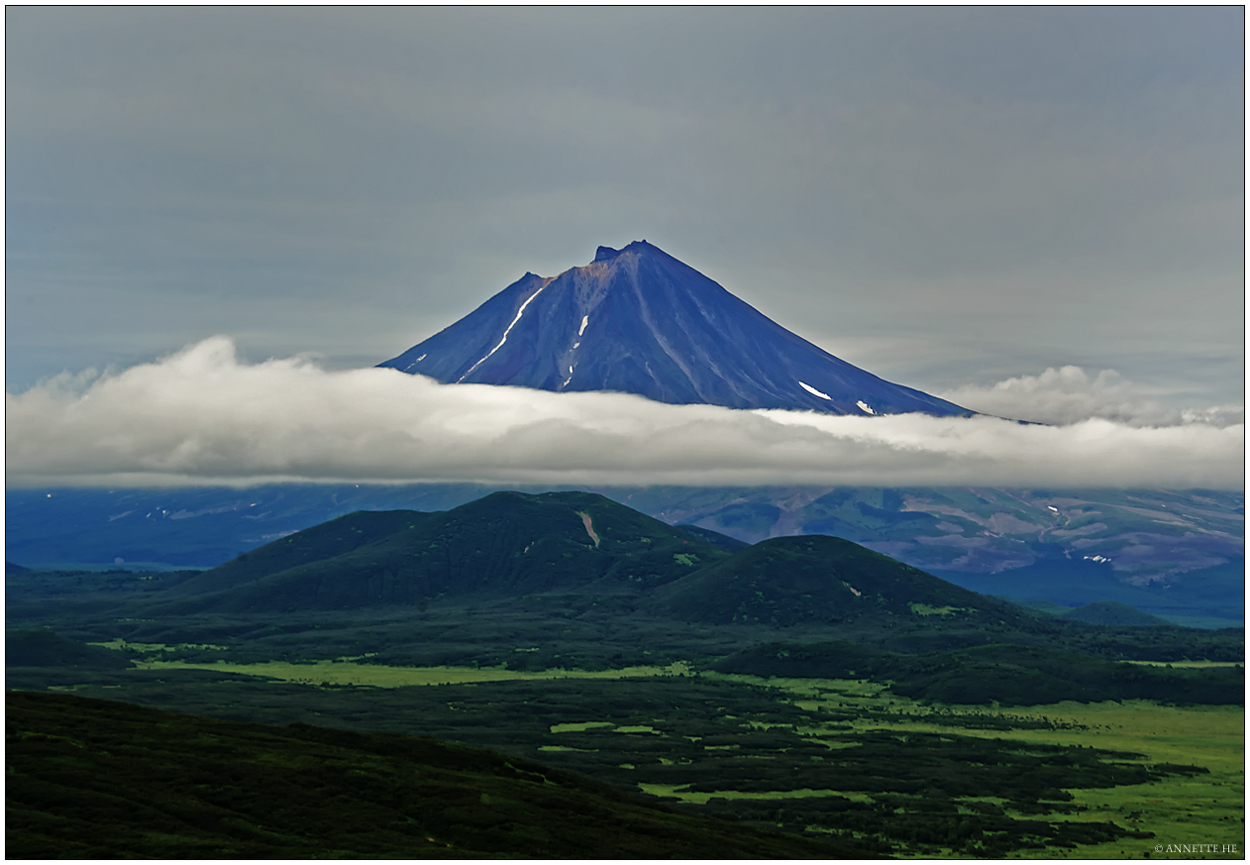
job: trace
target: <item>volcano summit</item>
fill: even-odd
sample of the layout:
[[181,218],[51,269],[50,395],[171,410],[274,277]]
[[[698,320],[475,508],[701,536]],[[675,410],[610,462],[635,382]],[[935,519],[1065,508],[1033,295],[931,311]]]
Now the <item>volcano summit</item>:
[[449,327],[382,365],[445,382],[520,386],[553,391],[618,391],[672,404],[708,404],[743,409],[773,408],[856,415],[920,412],[938,416],[969,415],[973,412],[915,389],[888,382],[831,355],[776,323],[712,280],[643,240],[619,250],[600,246],[592,263],[549,278],[528,273]]

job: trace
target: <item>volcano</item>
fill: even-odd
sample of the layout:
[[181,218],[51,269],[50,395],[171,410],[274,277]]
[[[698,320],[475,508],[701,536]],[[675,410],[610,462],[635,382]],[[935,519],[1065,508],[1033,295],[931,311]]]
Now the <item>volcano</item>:
[[382,365],[445,382],[519,386],[552,391],[617,391],[675,404],[708,404],[740,409],[786,409],[859,416],[919,412],[941,416],[975,414],[967,409],[912,388],[891,383],[840,359],[786,329],[699,272],[642,239],[618,250],[600,245],[593,262],[550,278],[528,273],[457,322]]

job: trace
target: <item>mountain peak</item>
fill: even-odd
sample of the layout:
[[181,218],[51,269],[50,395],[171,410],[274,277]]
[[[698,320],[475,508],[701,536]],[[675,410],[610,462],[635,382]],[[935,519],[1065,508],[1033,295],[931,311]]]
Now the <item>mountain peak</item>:
[[475,312],[382,365],[449,383],[477,383],[519,386],[556,391],[618,391],[676,404],[710,404],[742,409],[776,408],[862,416],[909,412],[966,416],[973,412],[917,390],[887,382],[830,354],[779,325],[707,277],[642,239],[619,249],[599,245],[591,265],[614,261],[629,253],[629,267],[575,267],[548,279],[529,273],[482,304]]
[[606,246],[598,246],[592,263],[612,260],[624,253],[632,251],[639,251],[644,248],[658,249],[652,246],[645,240],[633,241],[621,249],[616,249]]

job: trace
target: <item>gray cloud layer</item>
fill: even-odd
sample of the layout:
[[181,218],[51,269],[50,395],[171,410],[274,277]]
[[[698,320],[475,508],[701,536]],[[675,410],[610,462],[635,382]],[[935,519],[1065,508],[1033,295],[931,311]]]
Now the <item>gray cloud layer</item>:
[[[320,481],[483,481],[499,483],[671,484],[730,485],[820,483],[879,485],[1134,486],[1240,488],[1245,426],[1196,422],[1153,428],[1094,417],[1061,426],[1024,425],[994,418],[941,419],[918,415],[877,418],[837,417],[782,411],[740,411],[708,406],[672,406],[618,393],[564,394],[476,385],[447,385],[390,370],[326,371],[301,358],[240,363],[231,339],[215,336],[155,363],[97,376],[62,376],[18,394],[6,394],[6,479],[9,486],[253,483],[282,479]],[[1035,396],[1044,389],[1046,373],[1032,386]]]

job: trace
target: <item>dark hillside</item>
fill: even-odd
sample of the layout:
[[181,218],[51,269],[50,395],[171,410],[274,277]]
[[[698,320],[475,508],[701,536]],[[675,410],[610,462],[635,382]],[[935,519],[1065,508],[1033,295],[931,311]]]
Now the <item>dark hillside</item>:
[[108,649],[75,641],[45,629],[6,630],[5,649],[5,667],[51,668],[96,669],[102,670],[127,668],[131,663],[126,656]]
[[775,538],[762,542],[658,590],[651,608],[688,620],[715,624],[758,623],[782,627],[803,624],[873,621],[903,625],[928,621],[939,623],[970,622],[982,625],[1011,625],[1031,622],[1025,614],[996,600],[965,590],[890,558],[843,539],[817,535]]
[[10,692],[6,696],[6,856],[26,858],[808,858],[863,857],[862,852],[800,838],[750,829],[715,819],[679,813],[586,777],[480,749],[414,736],[352,733],[297,724],[281,727],[216,720],[64,695]]
[[417,604],[443,597],[473,596],[478,597],[520,596],[557,590],[589,590],[610,594],[629,594],[677,579],[695,569],[729,556],[721,547],[592,493],[559,492],[536,495],[502,491],[442,513],[424,514],[403,511],[353,514],[273,543],[191,580],[169,593],[167,611],[285,611],[299,609],[344,609],[383,604]]
[[728,552],[736,552],[751,546],[748,543],[713,530],[691,524],[681,524],[674,527],[684,532],[691,534]]
[[374,545],[402,531],[413,529],[429,520],[433,515],[416,511],[397,510],[393,511],[359,511],[317,525],[272,542],[212,569],[179,587],[176,594],[199,594],[227,589],[306,564],[346,555],[364,546]]
[[1168,627],[1172,624],[1165,619],[1138,610],[1126,604],[1113,601],[1102,601],[1088,604],[1060,614],[1063,618],[1098,625],[1117,627]]

